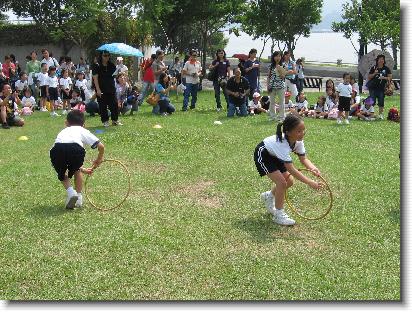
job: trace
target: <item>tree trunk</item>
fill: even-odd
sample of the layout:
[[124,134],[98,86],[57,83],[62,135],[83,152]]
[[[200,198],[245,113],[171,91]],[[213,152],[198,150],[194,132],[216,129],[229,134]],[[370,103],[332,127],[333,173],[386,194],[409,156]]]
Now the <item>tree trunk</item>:
[[396,43],[392,42],[391,44],[393,57],[394,61],[394,65],[393,70],[397,70],[398,60],[397,54],[398,50],[397,52],[397,47]]

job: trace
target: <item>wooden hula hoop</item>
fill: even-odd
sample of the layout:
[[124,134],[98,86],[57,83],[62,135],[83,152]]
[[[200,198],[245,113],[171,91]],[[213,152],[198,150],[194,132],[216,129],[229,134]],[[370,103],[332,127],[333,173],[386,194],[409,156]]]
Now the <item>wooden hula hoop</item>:
[[[300,217],[304,219],[311,220],[318,220],[324,218],[331,211],[333,204],[333,195],[331,190],[328,184],[325,179],[321,176],[316,176],[323,182],[324,186],[329,193],[330,202],[329,200],[329,206],[325,212],[319,216],[317,217],[308,217],[300,213],[289,200],[287,191],[286,189],[285,196],[285,200],[288,205],[291,209],[295,213]],[[300,171],[305,171],[312,172],[308,169],[305,168],[301,169],[297,169]]]
[[128,180],[128,188],[127,192],[125,196],[119,204],[113,207],[109,208],[103,208],[99,207],[90,199],[88,191],[88,185],[87,183],[90,176],[88,174],[85,181],[85,187],[84,189],[86,197],[89,203],[96,209],[102,211],[110,211],[116,209],[122,205],[125,202],[129,195],[131,190],[131,178],[130,173],[127,167],[123,163],[118,160],[112,159],[104,159],[101,163],[108,162],[113,162],[118,164],[123,167],[123,168],[127,174]]

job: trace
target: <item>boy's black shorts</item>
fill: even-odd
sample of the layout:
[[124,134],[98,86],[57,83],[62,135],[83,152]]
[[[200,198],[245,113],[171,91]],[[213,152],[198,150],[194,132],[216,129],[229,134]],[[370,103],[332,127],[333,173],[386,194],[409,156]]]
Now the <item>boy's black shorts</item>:
[[56,143],[50,151],[50,156],[51,162],[58,175],[58,179],[63,182],[67,169],[68,171],[68,177],[71,179],[75,172],[81,168],[83,164],[85,155],[85,151],[83,147],[76,143]]
[[351,98],[349,97],[339,96],[339,102],[338,109],[340,112],[345,111],[350,111],[350,104]]

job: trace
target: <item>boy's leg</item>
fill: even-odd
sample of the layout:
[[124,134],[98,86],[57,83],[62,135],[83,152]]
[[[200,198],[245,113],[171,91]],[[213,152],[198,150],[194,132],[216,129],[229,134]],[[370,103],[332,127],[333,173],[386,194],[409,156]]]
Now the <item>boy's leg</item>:
[[77,193],[78,197],[78,198],[75,204],[76,207],[82,207],[83,201],[82,195],[83,179],[83,174],[80,169],[74,173],[75,185],[75,189]]

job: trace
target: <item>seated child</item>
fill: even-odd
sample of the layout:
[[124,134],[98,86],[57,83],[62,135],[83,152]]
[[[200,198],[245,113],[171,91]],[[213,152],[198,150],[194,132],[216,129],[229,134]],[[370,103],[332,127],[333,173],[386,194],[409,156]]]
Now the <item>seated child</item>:
[[137,86],[133,86],[130,92],[131,93],[128,93],[126,100],[126,104],[127,106],[131,106],[130,115],[133,115],[133,113],[138,111],[138,105],[137,100],[140,94],[139,94]]
[[34,107],[36,104],[36,102],[34,98],[31,94],[31,92],[30,88],[25,88],[23,91],[24,95],[21,100],[22,104],[22,115],[31,115],[33,112]]
[[260,100],[261,106],[261,107],[267,111],[269,110],[270,103],[270,99],[269,96],[262,96]]
[[303,91],[300,91],[297,97],[297,101],[294,108],[290,111],[292,112],[296,112],[298,115],[302,116],[306,116],[308,113],[308,103],[306,99],[305,95]]
[[15,89],[18,93],[19,97],[21,98],[24,96],[23,91],[26,88],[28,88],[28,76],[23,70],[21,73],[20,71],[19,77],[20,79],[15,82]]
[[293,107],[295,106],[291,100],[290,101],[291,93],[292,92],[286,91],[285,94],[285,112],[288,112],[295,108]]
[[307,116],[315,118],[327,118],[328,114],[328,107],[326,103],[326,98],[324,95],[320,95],[322,96],[319,96],[318,100],[314,108],[314,110],[309,110]]
[[82,99],[80,94],[81,94],[79,89],[78,88],[74,88],[72,91],[71,99],[70,102],[70,106],[72,110],[75,109],[79,110],[83,112],[85,111],[85,105]]
[[[50,151],[50,158],[53,166],[58,175],[58,179],[61,181],[67,192],[67,198],[64,206],[68,209],[72,209],[75,207],[81,207],[83,202],[82,197],[83,173],[92,174],[93,170],[99,166],[103,162],[104,146],[95,135],[88,130],[84,128],[85,118],[83,112],[76,110],[72,110],[67,115],[65,123],[67,127],[58,134],[53,146]],[[84,144],[91,146],[92,149],[98,148],[98,155],[90,169],[83,168],[83,164],[86,152],[85,153]],[[71,185],[71,179],[74,175],[75,181],[75,190]]]
[[326,100],[325,104],[327,105],[328,109],[328,113],[327,118],[330,119],[337,119],[338,115],[338,101],[336,95],[331,87],[330,87],[326,89]]
[[260,99],[261,101],[261,97],[260,93],[256,92],[253,94],[253,98],[248,104],[248,110],[251,116],[252,115],[259,114],[263,112],[263,113],[267,113],[267,110],[263,108]]
[[367,98],[363,100],[363,103],[357,115],[358,119],[367,121],[374,120],[374,106],[373,108],[374,103],[374,99],[371,97],[367,97]]

